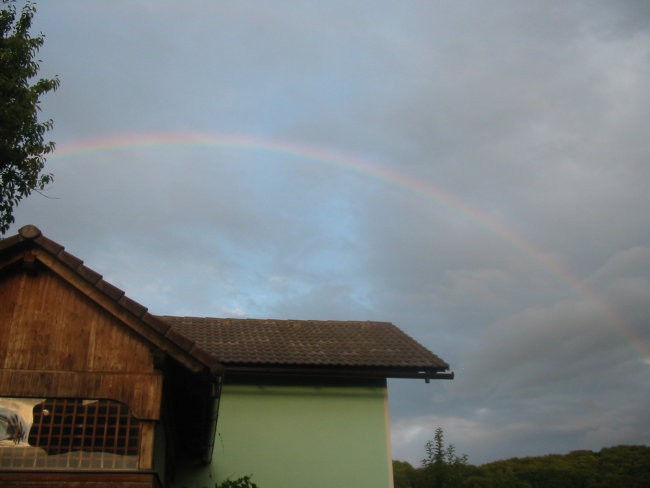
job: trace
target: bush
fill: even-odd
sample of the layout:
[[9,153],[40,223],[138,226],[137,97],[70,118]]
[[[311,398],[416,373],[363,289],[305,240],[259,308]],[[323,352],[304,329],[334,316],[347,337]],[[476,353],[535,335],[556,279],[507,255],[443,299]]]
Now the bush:
[[251,476],[245,476],[234,480],[227,479],[223,483],[215,485],[215,488],[259,488],[258,485],[251,481]]

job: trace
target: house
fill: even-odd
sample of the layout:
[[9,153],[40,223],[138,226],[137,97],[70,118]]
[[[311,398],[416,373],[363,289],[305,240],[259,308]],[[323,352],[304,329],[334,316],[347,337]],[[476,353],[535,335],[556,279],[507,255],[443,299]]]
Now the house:
[[0,240],[0,402],[0,487],[20,487],[211,487],[226,479],[250,475],[261,488],[294,487],[392,487],[386,391],[386,378],[452,379],[446,363],[389,323],[235,319],[155,316],[32,226],[25,226],[14,236]]

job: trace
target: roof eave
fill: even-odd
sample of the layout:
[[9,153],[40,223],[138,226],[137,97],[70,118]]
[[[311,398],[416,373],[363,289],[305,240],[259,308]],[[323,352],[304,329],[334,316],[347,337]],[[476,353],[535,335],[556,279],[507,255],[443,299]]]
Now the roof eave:
[[314,377],[353,378],[391,378],[424,379],[427,383],[431,380],[436,379],[454,380],[454,372],[448,372],[448,368],[436,367],[425,367],[421,368],[415,367],[375,366],[360,367],[344,366],[327,366],[260,364],[256,365],[246,364],[224,364],[226,375],[233,374],[258,375],[272,375]]

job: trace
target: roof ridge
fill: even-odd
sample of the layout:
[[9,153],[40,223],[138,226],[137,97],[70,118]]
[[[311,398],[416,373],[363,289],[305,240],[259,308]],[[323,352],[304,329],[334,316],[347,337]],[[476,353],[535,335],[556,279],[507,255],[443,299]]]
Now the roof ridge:
[[274,322],[292,323],[291,322],[323,324],[355,324],[364,325],[371,324],[396,326],[392,322],[371,320],[352,320],[310,319],[300,319],[288,318],[282,319],[270,318],[238,317],[223,317],[201,316],[172,315],[163,314],[154,316],[162,318],[179,319],[204,320],[237,321]]

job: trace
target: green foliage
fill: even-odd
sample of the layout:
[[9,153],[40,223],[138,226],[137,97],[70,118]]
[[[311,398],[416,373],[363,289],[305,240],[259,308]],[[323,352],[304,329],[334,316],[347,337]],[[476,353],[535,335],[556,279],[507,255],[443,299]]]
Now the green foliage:
[[422,468],[419,476],[416,477],[415,488],[446,488],[466,486],[465,482],[468,472],[467,459],[467,455],[457,456],[454,444],[445,445],[444,434],[443,429],[439,427],[435,430],[433,440],[428,441],[425,445],[425,450],[426,456],[422,461]]
[[27,3],[18,14],[14,0],[2,0],[2,8],[0,12],[0,233],[5,233],[14,221],[13,212],[16,205],[33,191],[39,191],[52,181],[52,174],[42,174],[45,162],[45,156],[54,150],[54,142],[44,142],[44,134],[52,128],[52,120],[38,122],[39,101],[41,96],[56,89],[59,84],[58,78],[48,79],[39,79],[30,86],[30,81],[38,74],[39,62],[34,58],[44,41],[43,35],[32,37],[29,32],[36,9],[33,4]]
[[394,488],[415,488],[418,477],[418,472],[410,463],[403,461],[393,461],[393,470]]
[[490,477],[507,471],[513,476],[534,488],[554,487],[563,488],[592,488],[643,487],[650,486],[650,446],[618,446],[604,449],[597,453],[590,451],[575,451],[567,455],[551,455],[536,457],[516,458],[484,465],[480,468],[484,475]]
[[445,446],[442,429],[436,429],[434,438],[425,445],[426,456],[420,468],[415,468],[405,461],[393,461],[395,488],[581,488],[638,488],[650,486],[650,446],[621,446],[605,448],[598,452],[584,450],[572,452],[566,455],[552,455],[510,459],[477,466],[468,465],[467,456],[456,457],[454,445]]
[[251,476],[245,476],[234,480],[227,479],[220,484],[215,485],[215,488],[259,488],[258,485],[251,481]]

